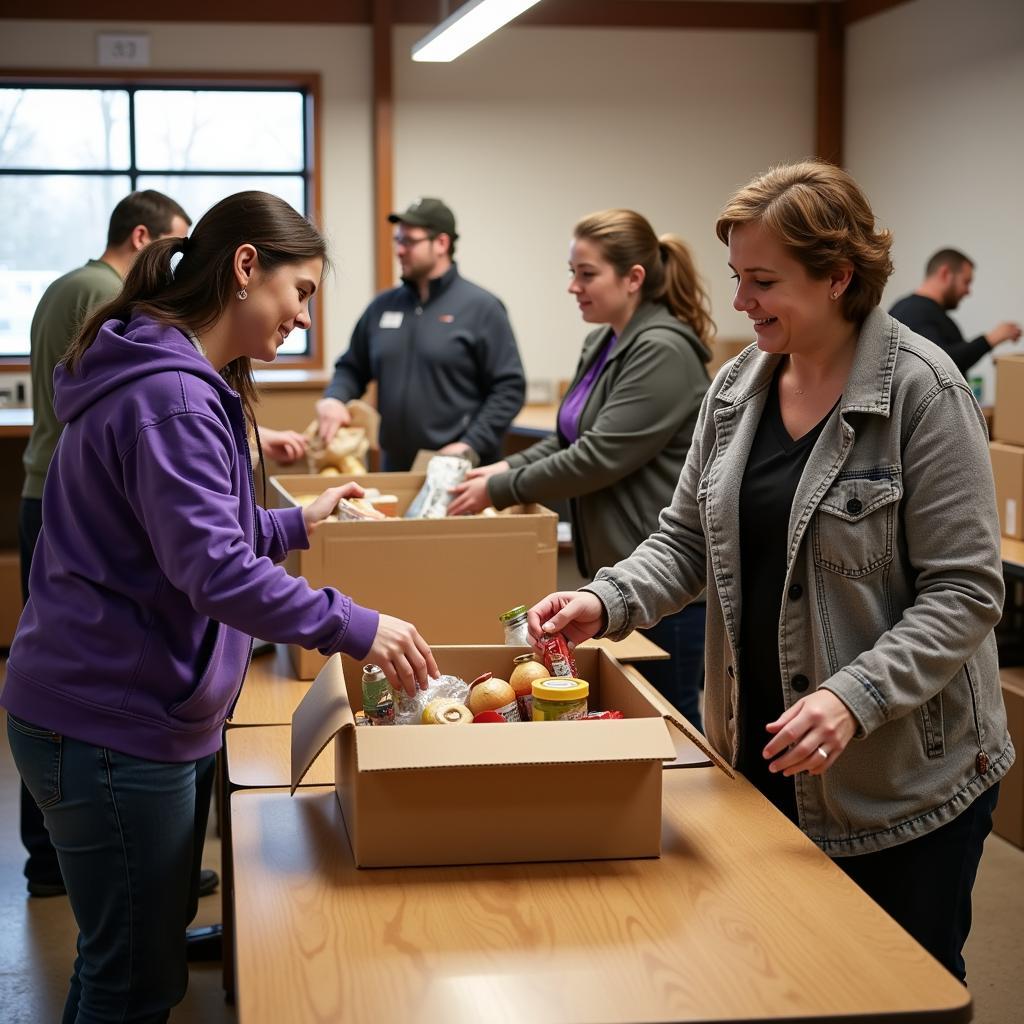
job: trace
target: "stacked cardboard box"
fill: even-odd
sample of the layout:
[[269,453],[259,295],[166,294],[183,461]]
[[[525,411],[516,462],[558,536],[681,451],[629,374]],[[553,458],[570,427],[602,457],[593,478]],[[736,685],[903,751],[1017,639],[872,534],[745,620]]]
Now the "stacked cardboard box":
[[[361,704],[361,669],[349,659],[331,658],[295,712],[292,723],[292,792],[319,753],[334,739],[335,787],[355,862],[360,868],[651,857],[661,854],[662,763],[675,759],[674,733],[687,731],[672,707],[649,685],[599,648],[577,648],[577,674],[590,683],[589,708],[623,711],[625,720],[431,726],[356,727],[354,712]],[[434,647],[440,671],[468,680],[488,670],[507,678],[522,648],[499,646]],[[699,759],[686,767],[706,766],[709,762]]]
[[993,816],[993,830],[999,835],[1018,846],[1024,848],[1024,668],[1002,668],[1001,673],[1002,692],[1006,708],[1010,734],[1017,754],[1017,760],[1001,781],[999,800]]
[[[498,616],[516,605],[534,603],[557,588],[557,515],[540,505],[514,506],[494,516],[479,515],[430,520],[328,521],[321,524],[311,538],[310,549],[291,552],[283,565],[292,575],[305,577],[312,587],[335,586],[363,605],[412,622],[430,644],[459,642],[500,643],[505,638]],[[426,479],[423,472],[366,474],[358,477],[290,475],[270,479],[270,507],[294,506],[296,496],[315,494],[349,480],[397,497],[398,517],[408,508]],[[290,650],[294,670],[300,679],[312,679],[326,662],[321,654],[293,646]]]
[[1024,355],[1011,355],[996,360],[996,399],[994,419],[994,439],[990,444],[1001,530],[1004,536],[1024,541]]

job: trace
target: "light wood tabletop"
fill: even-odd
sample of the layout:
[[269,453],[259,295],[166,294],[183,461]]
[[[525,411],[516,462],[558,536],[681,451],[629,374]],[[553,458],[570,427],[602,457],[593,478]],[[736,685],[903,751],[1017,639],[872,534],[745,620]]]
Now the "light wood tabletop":
[[[291,725],[267,725],[226,730],[224,747],[227,779],[230,790],[255,787],[266,788],[291,786]],[[301,784],[305,786],[333,785],[335,777],[334,760],[334,746],[332,742],[319,755],[305,775]]]
[[[289,724],[294,711],[312,684],[311,680],[301,681],[296,679],[284,645],[278,645],[274,651],[254,656],[229,725],[233,727],[240,726]],[[668,657],[666,652],[642,635],[635,632],[620,641],[600,640],[587,641],[588,645],[601,647],[618,660],[628,662],[662,659]]]
[[1004,566],[1020,572],[1024,572],[1024,541],[1003,537],[1001,541],[1001,553]]
[[519,1024],[696,1021],[969,1021],[970,994],[747,783],[709,768],[665,772],[663,855],[660,859],[472,867],[359,870],[354,866],[334,789],[241,790],[231,796],[237,927],[237,1005],[241,1024],[348,1021],[354,1024]]

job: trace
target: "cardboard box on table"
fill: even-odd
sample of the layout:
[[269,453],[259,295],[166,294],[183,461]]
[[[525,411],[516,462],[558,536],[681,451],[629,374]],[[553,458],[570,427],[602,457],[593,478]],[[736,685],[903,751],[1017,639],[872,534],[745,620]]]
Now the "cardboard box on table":
[[[557,515],[541,505],[514,506],[493,516],[478,515],[431,520],[391,519],[384,521],[322,523],[312,535],[310,549],[290,552],[283,565],[292,575],[305,577],[312,587],[335,586],[363,605],[412,622],[429,643],[501,643],[505,637],[498,615],[520,604],[530,605],[557,589]],[[270,505],[281,508],[295,504],[293,496],[314,494],[350,480],[398,497],[399,518],[421,489],[425,472],[347,476],[295,475],[270,479]],[[293,646],[290,651],[294,671],[300,679],[312,679],[326,661],[320,653]]]
[[[328,742],[335,741],[335,785],[355,863],[361,867],[381,867],[655,857],[660,855],[663,762],[675,759],[674,729],[693,737],[658,693],[601,649],[577,649],[578,675],[591,683],[590,708],[622,710],[627,720],[428,726],[355,727],[354,711],[361,706],[361,672],[350,659],[332,658],[318,676],[292,719],[292,791]],[[508,679],[515,657],[527,648],[495,646],[434,647],[440,671],[469,680],[488,670]]]
[[1024,445],[1024,354],[1014,354],[996,358],[995,362],[996,372],[996,393],[993,436],[995,440],[1014,445]]
[[1000,672],[1003,698],[1006,707],[1009,730],[1016,752],[1016,760],[1001,781],[998,802],[993,815],[993,832],[1024,849],[1024,668],[1003,668]]
[[1024,540],[1024,446],[1013,445],[1000,442],[990,442],[990,451],[1001,532],[1003,536]]

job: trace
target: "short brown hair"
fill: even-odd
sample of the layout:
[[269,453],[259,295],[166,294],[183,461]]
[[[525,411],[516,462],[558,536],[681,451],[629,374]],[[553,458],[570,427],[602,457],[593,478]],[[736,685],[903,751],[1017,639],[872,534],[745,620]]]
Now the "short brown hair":
[[933,254],[927,263],[925,273],[927,278],[936,273],[940,268],[947,267],[955,274],[961,270],[964,264],[969,264],[973,269],[975,266],[974,261],[960,251],[952,248],[945,248]]
[[153,240],[171,232],[172,222],[177,215],[190,227],[192,222],[185,211],[176,201],[156,190],[143,190],[131,193],[118,202],[111,214],[108,229],[107,247],[118,246],[125,242],[137,226],[144,224]]
[[853,277],[841,300],[845,319],[860,324],[878,304],[893,268],[890,252],[893,237],[888,230],[875,230],[875,216],[865,195],[853,178],[841,168],[817,160],[771,168],[735,193],[723,209],[716,223],[716,234],[725,245],[734,226],[754,222],[763,224],[805,268],[810,276],[819,280],[846,263],[853,266]]

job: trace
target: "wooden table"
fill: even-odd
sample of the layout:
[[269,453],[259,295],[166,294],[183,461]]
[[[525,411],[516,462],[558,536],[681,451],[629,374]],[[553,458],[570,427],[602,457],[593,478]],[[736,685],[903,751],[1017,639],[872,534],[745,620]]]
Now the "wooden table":
[[[285,646],[279,645],[274,651],[256,656],[253,660],[230,722],[230,727],[258,725],[290,724],[293,712],[313,682],[295,679]],[[622,662],[637,662],[667,658],[666,652],[639,633],[634,633],[620,641],[601,640],[587,641],[588,645],[599,646]]]
[[1005,573],[1019,576],[1024,575],[1024,541],[1003,537],[1001,541],[1001,554]]
[[695,1021],[969,1021],[970,994],[747,783],[710,768],[665,772],[663,857],[649,860],[358,871],[354,866],[333,789],[304,788],[293,798],[281,790],[241,790],[232,795],[237,934],[237,1006],[241,1024],[347,1021],[353,1024],[518,1024]]

